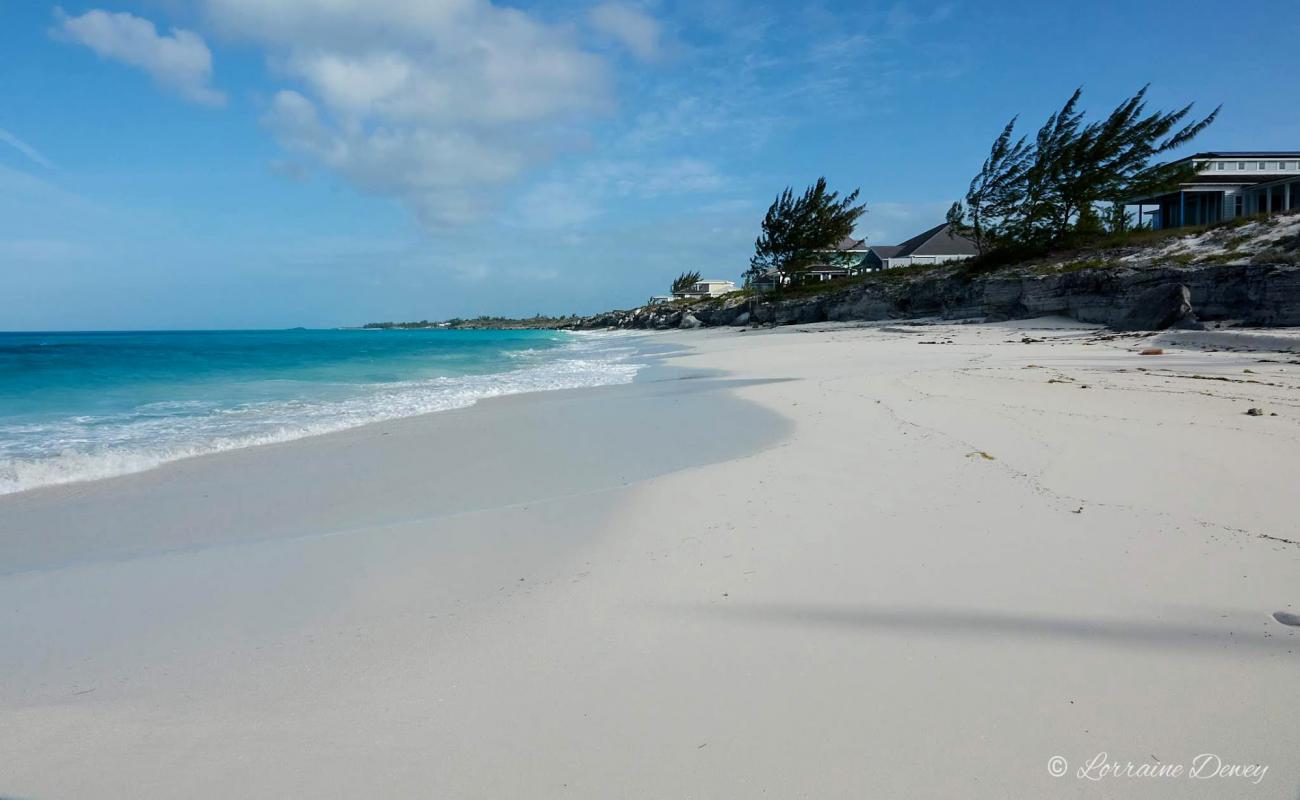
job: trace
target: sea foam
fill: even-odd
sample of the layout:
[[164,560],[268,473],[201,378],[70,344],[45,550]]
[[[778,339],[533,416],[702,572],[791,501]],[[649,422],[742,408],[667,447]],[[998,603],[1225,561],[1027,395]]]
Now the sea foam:
[[630,383],[642,365],[635,358],[637,351],[622,334],[582,334],[556,349],[525,348],[501,353],[514,368],[499,372],[382,382],[359,387],[352,396],[328,399],[293,398],[226,406],[217,401],[184,400],[143,403],[127,411],[109,414],[80,414],[33,424],[0,426],[0,435],[10,440],[0,443],[0,495],[46,486],[106,478],[149,470],[172,461],[228,450],[281,442],[348,429],[376,422],[466,407],[484,398],[532,392]]

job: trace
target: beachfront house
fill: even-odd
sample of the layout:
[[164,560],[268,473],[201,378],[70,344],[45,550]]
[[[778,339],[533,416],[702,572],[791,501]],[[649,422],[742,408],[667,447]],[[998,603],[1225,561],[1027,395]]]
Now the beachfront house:
[[746,288],[761,292],[771,292],[781,286],[790,285],[790,276],[774,268],[752,268],[743,274]]
[[900,249],[900,245],[871,245],[863,261],[863,269],[868,272],[872,272],[884,269],[889,259],[896,255]]
[[696,282],[686,289],[673,293],[674,298],[681,299],[700,299],[721,296],[737,290],[734,281],[711,279]]
[[780,286],[790,285],[797,275],[800,280],[806,282],[828,281],[860,274],[869,249],[865,239],[848,236],[832,247],[816,251],[814,262],[806,268],[796,271],[783,272],[773,268],[752,268],[745,273],[744,278],[746,287],[760,291],[771,291]]
[[872,271],[914,265],[942,263],[967,259],[976,255],[978,251],[973,240],[954,231],[946,222],[925,231],[898,245],[891,246],[877,245],[868,248],[861,267],[866,271]]
[[1198,153],[1175,163],[1195,162],[1198,173],[1172,191],[1159,194],[1120,198],[1116,201],[1126,206],[1137,206],[1137,225],[1160,229],[1209,224],[1244,216],[1300,209],[1300,151],[1218,151]]
[[818,260],[802,272],[802,279],[808,281],[827,281],[851,276],[859,273],[869,249],[865,239],[847,236],[833,247],[817,252]]

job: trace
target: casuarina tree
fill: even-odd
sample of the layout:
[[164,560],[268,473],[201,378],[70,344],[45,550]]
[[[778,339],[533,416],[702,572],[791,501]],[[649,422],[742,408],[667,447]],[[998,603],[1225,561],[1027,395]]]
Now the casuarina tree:
[[1218,108],[1204,118],[1188,121],[1192,105],[1170,112],[1146,112],[1146,86],[1114,109],[1105,119],[1086,124],[1079,103],[1082,91],[1077,89],[1060,109],[1049,117],[1030,145],[1024,137],[1013,141],[1016,119],[1011,120],[996,139],[982,170],[972,181],[966,197],[969,234],[983,253],[1002,248],[1046,249],[1101,230],[1099,203],[1121,201],[1124,197],[1169,191],[1196,173],[1199,166],[1191,162],[1153,164],[1151,159],[1187,144],[1215,120]]
[[675,294],[682,291],[689,289],[701,280],[701,273],[697,271],[683,273],[673,280],[671,287],[671,292]]
[[852,234],[856,222],[866,209],[865,204],[858,204],[859,190],[855,189],[841,199],[838,192],[829,191],[824,176],[800,195],[795,195],[792,188],[786,188],[773,202],[764,218],[750,266],[757,269],[774,268],[786,273],[799,272],[818,262],[827,260],[827,254],[844,238]]
[[966,195],[965,222],[960,229],[974,241],[980,254],[988,253],[1010,238],[1012,221],[1022,204],[1026,190],[1025,174],[1029,166],[1032,153],[1024,138],[1013,141],[1016,118],[1012,118],[996,139],[980,171],[971,182]]

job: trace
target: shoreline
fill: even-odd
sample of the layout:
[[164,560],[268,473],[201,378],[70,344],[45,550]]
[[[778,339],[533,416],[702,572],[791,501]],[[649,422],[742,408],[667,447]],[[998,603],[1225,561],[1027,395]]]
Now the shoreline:
[[[5,497],[64,486],[73,486],[148,472],[172,464],[244,449],[285,444],[303,439],[340,433],[370,425],[466,408],[484,400],[540,392],[619,385],[624,381],[615,381],[571,387],[532,387],[471,397],[468,403],[421,411],[411,414],[374,418],[358,423],[351,419],[293,429],[283,428],[271,434],[248,434],[235,439],[218,438],[199,444],[185,444],[181,449],[193,452],[140,452],[129,450],[75,455],[76,459],[92,467],[91,474],[77,477],[56,477],[45,482],[14,489],[6,486],[0,492],[0,503]],[[639,349],[632,359],[643,359],[647,362],[636,365],[636,372],[661,360],[661,348],[649,343],[654,334],[646,332],[612,332],[564,331],[576,343],[589,335],[625,338]],[[469,374],[461,378],[508,380],[538,368],[525,367],[518,370],[499,373]],[[25,462],[24,467],[47,470],[62,469],[65,455],[45,462]],[[93,466],[103,462],[115,462],[118,466]],[[336,417],[342,416],[343,409],[337,409]],[[635,372],[627,383],[637,380]],[[554,364],[541,364],[544,369]]]
[[[664,360],[687,350],[685,345],[644,345],[636,358],[644,363],[630,383],[537,391],[485,397],[468,406],[374,422],[330,432],[186,457],[146,470],[87,481],[45,486],[0,496],[0,511],[8,534],[0,538],[0,575],[65,566],[110,555],[119,560],[215,546],[352,531],[502,508],[541,497],[564,496],[618,486],[710,460],[724,460],[777,436],[782,427],[770,418],[729,407],[730,419],[709,410],[712,426],[687,418],[702,407],[699,397],[724,390],[730,382],[711,371],[687,371],[663,365]],[[644,414],[663,394],[676,394],[683,406],[664,415],[687,438],[699,438],[712,430],[720,434],[715,446],[694,454],[665,440],[639,436],[608,418],[609,402],[636,405]],[[543,417],[552,408],[573,416],[579,406],[606,430],[600,440],[585,440],[576,448],[562,437],[549,438]],[[526,468],[565,448],[592,467],[543,476],[528,476]],[[600,462],[608,445],[642,448],[643,463],[623,466],[617,479],[606,476]],[[213,507],[212,494],[240,498],[237,512]],[[477,475],[498,470],[509,477],[490,486],[477,485]],[[529,448],[517,470],[510,472],[513,447],[524,441]],[[240,536],[246,520],[251,518],[259,533]],[[46,535],[52,528],[62,531],[54,540]]]
[[[1049,319],[1008,325],[824,326],[664,335],[690,347],[665,359],[663,380],[495,399],[469,408],[283,444],[301,471],[287,470],[271,448],[248,449],[224,478],[242,486],[232,506],[212,464],[138,474],[142,495],[67,496],[77,514],[52,504],[26,518],[47,526],[22,549],[0,534],[0,564],[21,555],[45,567],[0,576],[0,638],[13,645],[0,654],[0,708],[12,731],[0,749],[0,792],[17,796],[631,796],[1088,796],[1103,788],[1047,770],[1056,755],[1079,767],[1103,750],[1115,761],[1182,763],[1201,753],[1270,767],[1261,783],[1116,780],[1103,785],[1108,798],[1289,797],[1297,784],[1294,674],[1300,637],[1269,615],[1300,608],[1300,546],[1293,543],[1289,478],[1300,465],[1300,376],[1292,356],[1177,349],[1150,359],[1133,352],[1138,340]],[[107,526],[76,544],[92,555],[74,563],[49,540],[100,520]],[[263,535],[206,540],[199,529],[214,513]],[[464,460],[422,481],[411,480],[440,441]],[[111,532],[144,538],[127,558],[104,540]],[[299,536],[276,526],[274,514],[316,530]],[[349,530],[321,536],[321,521]]]

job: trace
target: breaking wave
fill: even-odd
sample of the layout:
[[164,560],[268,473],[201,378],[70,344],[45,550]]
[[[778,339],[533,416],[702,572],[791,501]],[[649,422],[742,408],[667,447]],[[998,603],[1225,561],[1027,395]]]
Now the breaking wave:
[[498,372],[324,387],[324,399],[305,396],[223,404],[219,398],[150,402],[112,413],[70,415],[59,419],[22,423],[0,421],[0,495],[46,486],[104,478],[148,470],[169,462],[200,455],[330,433],[376,422],[471,406],[480,399],[531,392],[631,383],[641,365],[635,360],[637,349],[620,334],[583,334],[558,347],[499,352],[508,368]]

